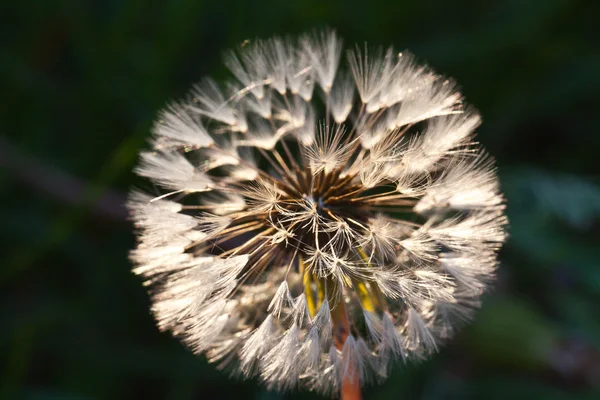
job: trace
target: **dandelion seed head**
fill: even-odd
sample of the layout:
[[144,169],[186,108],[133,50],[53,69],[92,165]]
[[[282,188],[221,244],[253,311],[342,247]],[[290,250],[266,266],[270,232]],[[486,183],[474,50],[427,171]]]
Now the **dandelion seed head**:
[[151,296],[152,308],[158,327],[179,337],[191,350],[244,377],[259,377],[269,389],[288,390],[300,388],[335,394],[344,381],[364,384],[385,379],[395,361],[419,360],[429,356],[463,324],[470,320],[480,304],[480,296],[493,280],[498,250],[506,238],[504,204],[493,161],[473,139],[481,118],[475,109],[465,105],[454,83],[417,62],[410,53],[360,45],[352,48],[344,59],[341,39],[330,29],[299,37],[245,41],[238,49],[226,53],[225,62],[235,79],[222,85],[208,78],[192,88],[189,97],[162,110],[152,132],[151,149],[141,153],[136,172],[154,184],[155,195],[133,191],[128,202],[139,242],[130,255]]

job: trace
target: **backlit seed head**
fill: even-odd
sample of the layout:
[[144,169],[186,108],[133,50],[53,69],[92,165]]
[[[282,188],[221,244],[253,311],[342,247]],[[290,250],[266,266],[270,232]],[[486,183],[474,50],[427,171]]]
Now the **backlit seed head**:
[[366,382],[385,378],[393,361],[425,358],[471,317],[495,272],[497,251],[505,239],[504,203],[492,161],[473,139],[481,118],[473,108],[465,107],[453,83],[416,62],[410,54],[359,45],[342,58],[342,42],[333,31],[327,30],[293,39],[273,38],[248,42],[226,55],[226,62],[236,79],[222,87],[208,78],[193,88],[188,99],[171,105],[161,113],[153,129],[152,149],[142,152],[136,173],[149,179],[160,192],[153,196],[134,191],[128,204],[138,232],[138,246],[131,254],[136,273],[143,277],[152,297],[152,309],[160,329],[170,331],[196,352],[246,377],[257,376],[270,388],[284,390],[302,387],[322,392],[337,392],[342,381]]

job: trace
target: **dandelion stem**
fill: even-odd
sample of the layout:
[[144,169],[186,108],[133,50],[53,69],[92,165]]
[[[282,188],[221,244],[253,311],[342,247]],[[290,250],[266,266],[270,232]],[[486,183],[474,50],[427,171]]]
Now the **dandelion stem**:
[[340,395],[342,400],[358,400],[362,399],[362,397],[359,384],[357,379],[352,380],[344,379],[342,386]]
[[[350,334],[350,327],[348,315],[343,297],[342,288],[338,288],[338,283],[328,278],[326,282],[327,292],[332,309],[331,312],[334,344],[339,351],[342,351],[347,338]],[[355,366],[350,366],[350,368],[342,378],[342,382],[340,392],[340,396],[342,400],[358,400],[362,399],[357,371],[354,371]]]

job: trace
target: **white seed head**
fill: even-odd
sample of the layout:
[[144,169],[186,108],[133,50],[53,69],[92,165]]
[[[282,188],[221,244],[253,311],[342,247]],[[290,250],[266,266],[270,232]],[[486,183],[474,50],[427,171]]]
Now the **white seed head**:
[[133,190],[128,204],[138,236],[138,246],[131,254],[135,273],[143,277],[151,295],[153,313],[160,329],[172,332],[194,351],[246,378],[258,376],[269,389],[303,388],[329,394],[337,393],[343,382],[367,383],[387,378],[394,361],[426,358],[471,317],[480,304],[480,297],[494,278],[498,250],[506,238],[503,200],[493,162],[473,140],[481,119],[475,109],[463,107],[461,95],[451,81],[418,64],[411,54],[357,45],[342,62],[342,41],[331,29],[294,38],[257,40],[226,54],[226,63],[236,79],[221,86],[208,78],[193,88],[186,101],[175,103],[161,113],[153,129],[152,149],[142,152],[136,173],[152,181],[155,197]]

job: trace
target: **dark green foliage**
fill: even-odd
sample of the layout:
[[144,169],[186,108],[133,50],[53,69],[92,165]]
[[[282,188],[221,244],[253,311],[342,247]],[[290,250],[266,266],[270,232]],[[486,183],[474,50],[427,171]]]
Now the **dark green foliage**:
[[310,394],[281,395],[266,392],[254,382],[235,382],[189,352],[167,334],[158,333],[148,312],[148,300],[139,280],[131,274],[127,254],[134,241],[122,202],[129,186],[142,183],[130,172],[158,109],[170,99],[179,97],[203,75],[227,76],[220,62],[221,51],[258,35],[294,34],[327,24],[337,29],[348,43],[365,41],[411,49],[419,58],[460,82],[468,101],[479,108],[485,120],[478,138],[497,159],[508,204],[511,237],[501,254],[502,264],[496,289],[486,297],[479,317],[437,356],[421,364],[398,368],[384,385],[365,389],[365,398],[398,399],[600,399],[600,191],[598,94],[600,90],[600,48],[597,33],[598,2],[569,0],[521,1],[315,1],[293,2],[265,0],[204,2],[196,0],[148,1],[27,1],[4,2],[0,7],[0,199],[1,238],[0,397],[33,399],[210,398],[311,398]]

